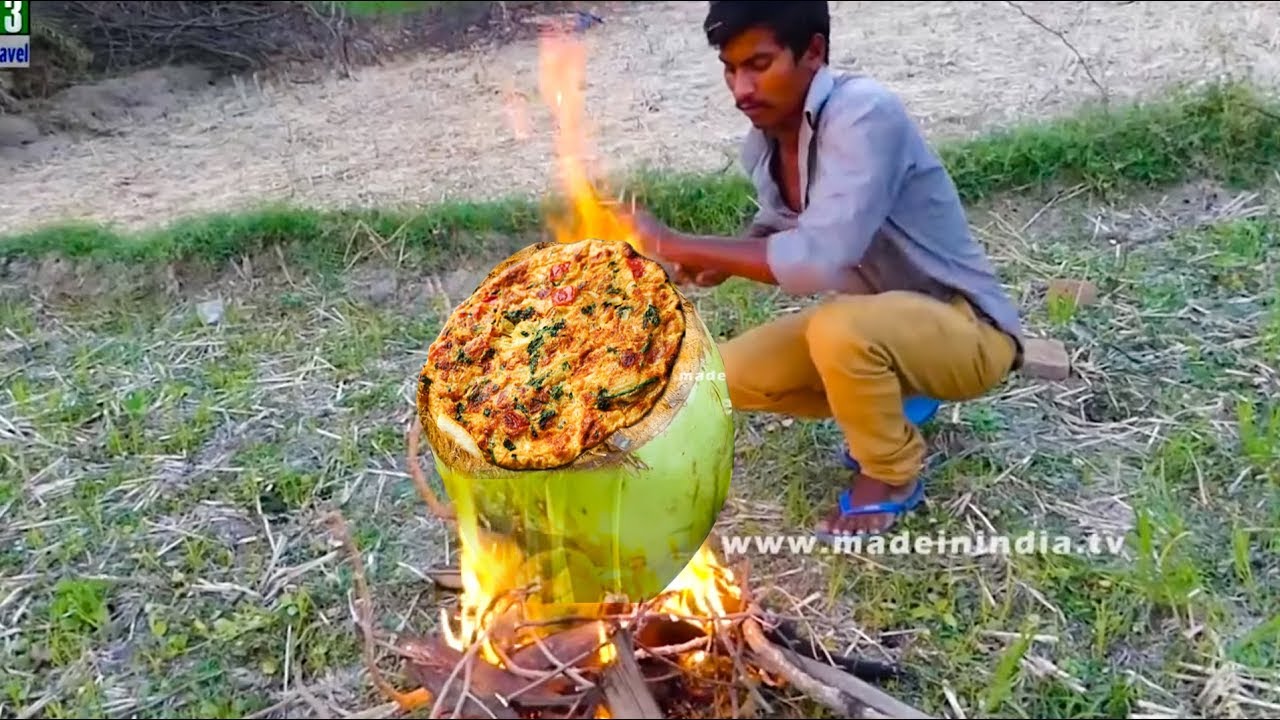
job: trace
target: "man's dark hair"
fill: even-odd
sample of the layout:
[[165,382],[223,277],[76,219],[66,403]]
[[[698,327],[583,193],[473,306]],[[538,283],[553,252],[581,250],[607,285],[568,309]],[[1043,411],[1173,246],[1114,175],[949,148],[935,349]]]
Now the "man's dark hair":
[[735,37],[751,28],[762,27],[771,30],[782,45],[789,48],[797,59],[806,51],[813,36],[820,33],[828,42],[824,62],[829,62],[830,29],[829,9],[827,0],[711,0],[703,27],[709,44],[720,50]]

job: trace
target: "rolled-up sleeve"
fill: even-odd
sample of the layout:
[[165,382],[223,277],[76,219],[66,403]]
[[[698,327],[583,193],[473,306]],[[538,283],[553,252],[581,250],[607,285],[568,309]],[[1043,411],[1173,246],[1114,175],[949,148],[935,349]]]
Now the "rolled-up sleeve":
[[808,294],[838,288],[850,269],[858,263],[875,235],[888,216],[910,163],[907,145],[911,121],[900,101],[886,90],[877,86],[831,97],[817,137],[816,167],[809,191],[809,204],[799,215],[794,228],[773,234],[767,242],[767,263],[781,290],[796,294]]

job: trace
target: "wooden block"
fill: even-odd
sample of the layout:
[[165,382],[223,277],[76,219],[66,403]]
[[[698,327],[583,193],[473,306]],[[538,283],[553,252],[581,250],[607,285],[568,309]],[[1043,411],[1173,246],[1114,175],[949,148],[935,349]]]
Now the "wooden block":
[[661,720],[665,716],[649,688],[645,676],[641,670],[634,654],[634,646],[628,630],[619,630],[612,639],[617,652],[615,661],[603,673],[602,684],[610,717]]
[[1025,344],[1024,361],[1021,370],[1023,375],[1040,379],[1055,381],[1065,380],[1070,376],[1071,362],[1064,344],[1058,340],[1038,339],[1026,339]]
[[1048,296],[1050,300],[1059,299],[1069,299],[1073,301],[1076,307],[1083,307],[1097,302],[1099,292],[1095,283],[1085,280],[1058,278],[1050,281],[1048,288]]

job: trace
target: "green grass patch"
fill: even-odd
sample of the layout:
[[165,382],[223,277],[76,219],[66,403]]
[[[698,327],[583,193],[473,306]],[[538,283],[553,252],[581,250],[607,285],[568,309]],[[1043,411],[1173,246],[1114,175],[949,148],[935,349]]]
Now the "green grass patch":
[[[1280,488],[1280,412],[1273,398],[1275,355],[1269,353],[1264,331],[1280,298],[1280,217],[1272,213],[1185,231],[1117,252],[1108,244],[1089,241],[1088,229],[1039,231],[1025,258],[1029,267],[1086,267],[1103,291],[1099,301],[1065,316],[1048,303],[1024,308],[1027,325],[1063,338],[1084,359],[1077,371],[1086,381],[1061,386],[1014,377],[1006,393],[962,404],[953,421],[949,405],[925,430],[931,449],[949,456],[928,478],[931,506],[904,519],[898,530],[918,536],[1017,538],[1027,531],[1073,538],[1074,553],[865,554],[861,558],[751,555],[753,574],[786,576],[782,607],[806,597],[813,616],[830,617],[835,634],[852,623],[910,664],[913,681],[895,690],[936,716],[950,706],[942,688],[949,688],[970,717],[1123,717],[1158,704],[1177,716],[1225,714],[1233,700],[1202,697],[1215,671],[1250,682],[1273,682],[1280,632],[1280,593],[1276,589]],[[841,439],[829,420],[780,425],[775,417],[743,415],[737,419],[744,445],[738,456],[736,490],[752,519],[727,533],[802,533],[830,508],[842,478],[831,455]],[[713,320],[770,305],[771,288],[725,286],[699,296],[699,311]],[[1240,696],[1261,703],[1280,703],[1280,693],[1256,684]],[[1013,286],[1025,289],[1031,280],[1012,268],[1007,273]],[[780,521],[756,521],[771,507]],[[1107,549],[1114,538],[1124,540],[1119,555]]]
[[[361,655],[350,617],[351,573],[335,554],[320,520],[333,508],[341,509],[365,553],[381,628],[430,633],[445,599],[418,572],[450,559],[439,523],[430,522],[404,470],[403,425],[411,384],[440,315],[420,301],[376,302],[320,285],[293,266],[290,285],[224,286],[228,312],[217,326],[191,321],[195,309],[158,294],[95,304],[50,302],[36,313],[6,312],[28,345],[11,357],[22,373],[0,389],[0,415],[24,440],[0,445],[0,600],[20,590],[3,617],[23,608],[4,641],[18,651],[0,657],[0,716],[17,715],[51,695],[48,716],[245,717],[277,703],[283,683],[356,673]],[[838,558],[753,555],[750,576],[770,606],[805,617],[833,651],[843,651],[864,632],[912,674],[889,690],[940,718],[950,689],[969,717],[1123,717],[1153,703],[1193,716],[1229,714],[1223,705],[1196,706],[1211,678],[1185,664],[1262,678],[1277,664],[1280,621],[1280,483],[1276,483],[1280,438],[1266,330],[1280,301],[1280,217],[1262,216],[1224,222],[1134,246],[1122,257],[1083,231],[1042,232],[1024,251],[1029,267],[1087,267],[1103,291],[1098,302],[1057,317],[1048,305],[1026,307],[1027,325],[1077,339],[1088,381],[1068,387],[1014,378],[1008,393],[946,408],[926,430],[932,448],[950,457],[929,479],[930,504],[900,526],[922,536],[1065,534],[1082,547],[1093,533],[1124,538],[1124,551],[972,556],[942,553]],[[801,534],[826,511],[842,476],[833,456],[842,439],[832,423],[740,415],[733,495],[744,515],[732,532]],[[775,289],[736,281],[689,295],[715,333],[732,336],[781,310]],[[335,703],[355,711],[383,701],[364,681],[345,683]],[[1032,281],[1014,268],[1007,275],[1021,297]],[[1250,690],[1259,702],[1280,703],[1276,693]]]
[[453,4],[462,4],[429,0],[347,0],[336,3],[353,16],[374,16],[408,14],[433,10]]
[[[1231,84],[1178,93],[1167,101],[1108,110],[1093,108],[1081,114],[940,146],[939,151],[965,201],[973,203],[999,192],[1064,183],[1083,183],[1100,193],[1171,183],[1197,176],[1210,176],[1237,185],[1263,178],[1280,160],[1280,110],[1246,86]],[[54,253],[80,259],[135,263],[198,259],[214,263],[279,244],[312,259],[331,260],[369,233],[392,238],[432,260],[484,251],[486,245],[476,235],[511,237],[538,231],[552,202],[515,199],[502,201],[446,203],[425,208],[331,211],[274,206],[248,212],[195,218],[141,233],[123,233],[98,225],[56,225],[0,239],[0,257],[39,257]],[[668,176],[642,172],[622,184],[657,215],[681,230],[727,234],[738,231],[753,211],[752,188],[740,174]]]

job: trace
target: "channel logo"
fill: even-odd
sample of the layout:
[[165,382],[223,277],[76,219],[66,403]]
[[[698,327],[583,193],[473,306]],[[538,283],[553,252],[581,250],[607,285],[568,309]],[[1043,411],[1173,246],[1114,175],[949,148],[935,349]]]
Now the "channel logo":
[[17,68],[29,68],[31,60],[30,25],[30,4],[24,0],[1,0],[0,5],[0,69]]

